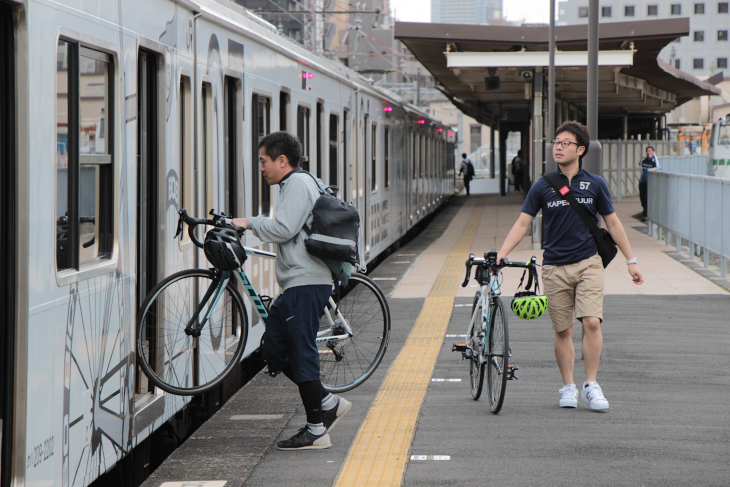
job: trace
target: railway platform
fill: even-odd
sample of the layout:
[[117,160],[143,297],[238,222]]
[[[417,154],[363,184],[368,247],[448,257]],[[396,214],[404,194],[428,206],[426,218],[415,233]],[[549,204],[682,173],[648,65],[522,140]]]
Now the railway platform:
[[[474,402],[470,393],[467,363],[450,350],[467,328],[475,284],[462,288],[465,258],[499,247],[520,212],[522,196],[515,194],[456,196],[418,237],[392,254],[370,273],[389,298],[393,330],[385,359],[372,378],[345,395],[354,406],[331,433],[332,447],[326,450],[295,452],[278,451],[275,442],[292,435],[306,422],[296,388],[283,377],[272,378],[260,373],[208,420],[144,482],[143,487],[301,486],[584,485],[726,485],[730,472],[730,374],[729,283],[701,275],[687,257],[646,234],[646,225],[631,217],[641,211],[638,199],[615,203],[646,281],[642,286],[633,285],[620,253],[605,273],[604,346],[599,379],[611,407],[607,413],[595,413],[580,403],[577,409],[559,409],[557,402],[561,381],[552,350],[553,332],[547,314],[536,321],[522,321],[509,313],[509,340],[519,379],[508,382],[503,408],[498,415],[491,414],[486,397]],[[532,249],[528,235],[510,256],[510,260],[526,260],[541,253]],[[503,297],[508,302],[521,274],[516,270],[504,270]],[[576,356],[580,356],[580,331],[575,327]],[[576,381],[582,381],[582,364],[576,363]]]

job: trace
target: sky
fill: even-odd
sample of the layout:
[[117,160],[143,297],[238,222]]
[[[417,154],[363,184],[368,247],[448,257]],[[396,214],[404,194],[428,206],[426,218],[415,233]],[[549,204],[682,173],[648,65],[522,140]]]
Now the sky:
[[[549,0],[504,0],[504,16],[507,20],[514,21],[523,21],[527,23],[548,23],[549,19]],[[391,9],[395,9],[396,19],[401,21],[418,22],[430,22],[430,0],[390,0]]]

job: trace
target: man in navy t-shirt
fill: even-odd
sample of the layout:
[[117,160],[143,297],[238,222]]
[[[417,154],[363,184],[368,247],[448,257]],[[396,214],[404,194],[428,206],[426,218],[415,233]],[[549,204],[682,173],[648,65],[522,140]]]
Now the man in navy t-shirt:
[[[601,328],[603,297],[603,267],[595,239],[585,224],[571,206],[541,177],[530,189],[519,217],[498,253],[498,262],[517,246],[531,226],[533,218],[542,210],[545,226],[543,264],[543,283],[548,302],[548,309],[555,333],[555,355],[564,385],[560,390],[559,407],[577,408],[578,390],[573,380],[575,353],[572,341],[572,333],[576,318],[581,321],[585,330],[582,347],[586,377],[580,396],[594,410],[606,410],[609,406],[601,388],[596,381],[603,340]],[[565,184],[561,191],[571,192],[578,202],[586,207],[598,224],[598,213],[603,217],[607,230],[627,260],[628,271],[636,285],[643,283],[643,278],[637,264],[624,229],[613,208],[608,187],[604,179],[583,169],[581,162],[590,144],[590,136],[586,127],[577,122],[566,122],[557,129],[553,147],[553,155],[558,167],[558,176]]]

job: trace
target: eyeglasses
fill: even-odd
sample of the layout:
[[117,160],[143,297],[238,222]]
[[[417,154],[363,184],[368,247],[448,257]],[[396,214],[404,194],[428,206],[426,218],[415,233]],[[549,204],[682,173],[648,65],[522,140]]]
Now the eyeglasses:
[[578,147],[580,146],[579,144],[571,141],[566,140],[562,141],[554,140],[552,142],[553,146],[561,145],[564,148],[569,148],[570,144],[574,144]]

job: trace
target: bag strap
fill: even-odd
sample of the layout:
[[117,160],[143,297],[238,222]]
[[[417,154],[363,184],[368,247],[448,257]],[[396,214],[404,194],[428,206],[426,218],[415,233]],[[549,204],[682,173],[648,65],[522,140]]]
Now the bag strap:
[[324,187],[323,187],[315,176],[306,170],[301,169],[297,172],[308,174],[314,181],[317,186],[319,191],[321,195],[325,195],[326,193]]
[[557,171],[544,174],[543,177],[557,194],[569,203],[571,207],[578,215],[594,236],[599,237],[601,231],[595,222],[591,217],[588,210],[582,205],[578,203],[569,187],[562,182],[559,178],[559,173]]

